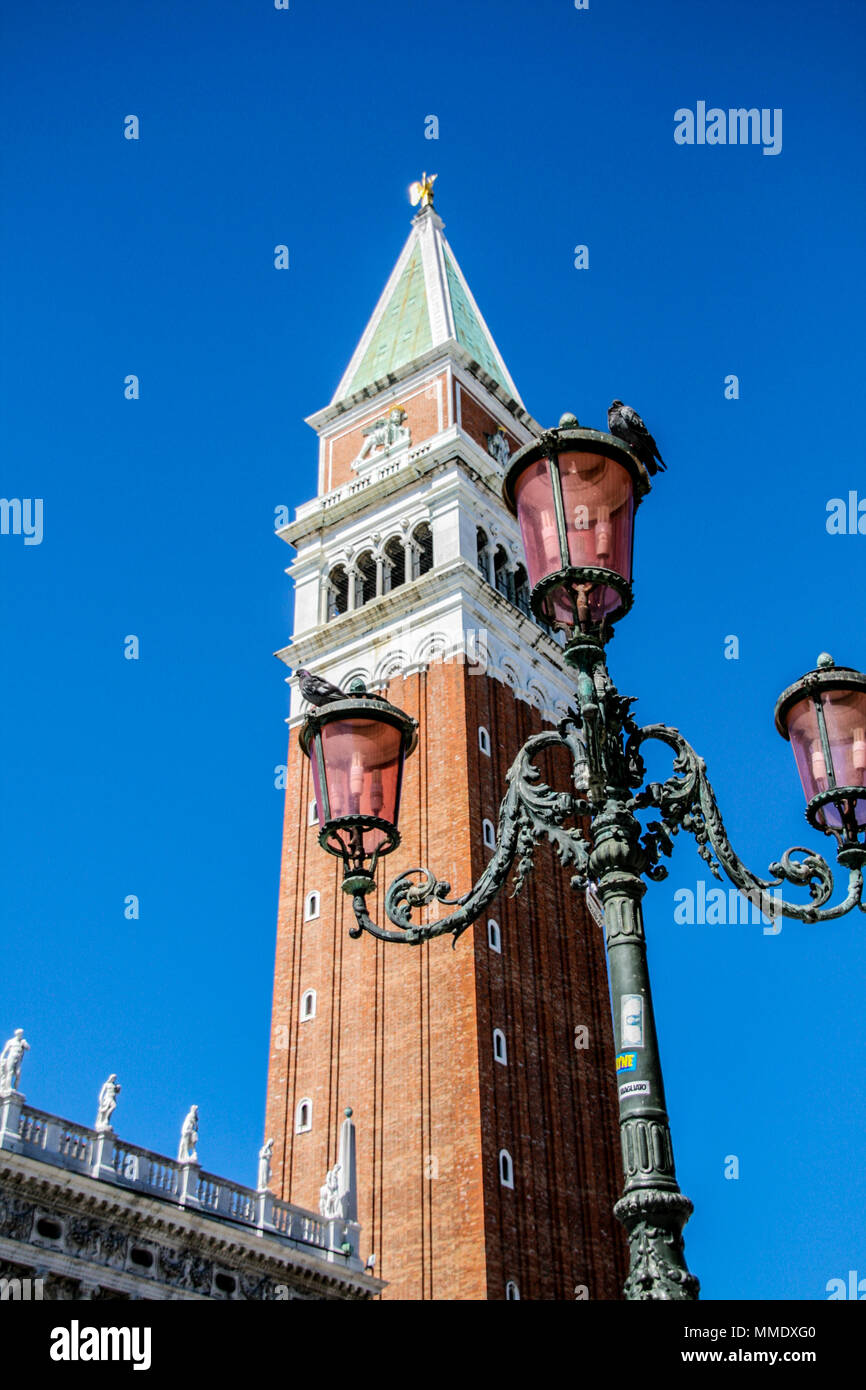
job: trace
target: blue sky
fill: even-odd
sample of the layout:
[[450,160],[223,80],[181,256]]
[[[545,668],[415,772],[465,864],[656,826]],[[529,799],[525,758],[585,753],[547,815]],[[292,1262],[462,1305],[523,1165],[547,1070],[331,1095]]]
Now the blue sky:
[[[613,395],[635,405],[650,423],[670,467],[637,517],[636,604],[610,649],[611,673],[645,720],[676,724],[705,756],[736,849],[758,874],[790,844],[813,844],[791,753],[771,726],[774,698],[827,648],[840,662],[866,667],[862,594],[866,536],[826,534],[827,501],[866,487],[862,453],[864,155],[863,8],[855,3],[640,4],[624,1],[454,4],[243,3],[61,4],[7,5],[2,22],[2,463],[0,495],[44,500],[43,543],[0,535],[2,775],[0,841],[5,956],[0,1031],[23,1025],[32,1046],[22,1084],[32,1104],[90,1123],[100,1082],[115,1070],[123,1085],[116,1125],[126,1138],[171,1153],[190,1103],[201,1106],[201,1158],[208,1170],[251,1181],[262,1133],[281,826],[273,769],[285,760],[287,689],[272,653],[291,633],[290,552],[271,535],[274,510],[315,493],[316,441],[302,418],[328,402],[409,229],[406,185],[424,169],[438,173],[437,200],[452,245],[530,412],[549,425],[567,408],[598,427]],[[686,1249],[707,1297],[822,1298],[828,1279],[866,1272],[863,1060],[866,927],[862,914],[823,926],[678,926],[673,894],[702,878],[703,863],[682,838],[667,882],[649,889],[647,915],[656,1009],[681,1184],[696,1204]],[[674,144],[674,111],[696,105],[782,109],[783,150]],[[290,246],[290,270],[273,269],[275,244]],[[127,114],[139,115],[140,140],[122,138]],[[123,399],[127,374],[140,376],[140,400]],[[140,637],[140,660],[123,659],[126,635]],[[575,245],[589,246],[589,270],[573,268]],[[126,895],[140,897],[140,919],[124,919]],[[423,139],[429,113],[439,116],[439,141]],[[740,399],[725,400],[724,379],[739,376]],[[739,1180],[723,1178],[728,1154],[740,1158]],[[723,658],[727,635],[739,637],[739,660]]]

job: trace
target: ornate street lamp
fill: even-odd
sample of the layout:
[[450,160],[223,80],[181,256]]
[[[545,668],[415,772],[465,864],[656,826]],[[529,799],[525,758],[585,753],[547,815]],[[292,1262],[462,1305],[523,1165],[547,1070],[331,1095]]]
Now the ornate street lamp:
[[353,895],[372,891],[377,860],[397,848],[401,840],[397,829],[404,760],[417,744],[417,722],[382,698],[368,695],[362,682],[354,681],[347,699],[330,703],[309,713],[298,738],[311,762],[320,832],[318,841],[326,851],[342,858],[344,866],[343,890]]
[[651,486],[645,468],[620,440],[603,433],[579,428],[574,417],[565,416],[559,430],[548,432],[516,454],[503,483],[504,498],[520,524],[531,585],[533,610],[539,619],[567,630],[603,637],[632,604],[631,575],[635,510]]
[[[396,930],[382,929],[365,908],[378,857],[397,845],[396,808],[402,759],[415,745],[412,722],[386,702],[367,697],[332,704],[309,715],[300,740],[313,759],[323,847],[345,858],[344,890],[352,895],[357,925],[350,933],[416,945],[448,932],[457,939],[500,892],[516,859],[515,894],[532,868],[535,844],[544,837],[553,843],[575,889],[595,891],[603,909],[612,998],[625,1187],[614,1211],[627,1230],[632,1261],[624,1290],[628,1299],[694,1300],[700,1286],[685,1264],[682,1230],[693,1208],[677,1184],[652,1004],[641,903],[647,884],[667,877],[663,863],[681,829],[694,836],[699,853],[719,880],[723,874],[767,915],[817,922],[840,916],[862,903],[866,798],[866,676],[819,657],[818,668],[784,692],[776,707],[777,728],[792,741],[808,802],[808,822],[837,838],[837,861],[849,872],[847,897],[832,908],[833,874],[824,858],[798,847],[787,850],[763,880],[744,866],[730,845],[703,760],[675,728],[659,724],[638,727],[631,713],[632,698],[620,696],[606,669],[605,642],[630,605],[634,511],[651,486],[643,465],[614,436],[579,428],[571,415],[515,455],[504,483],[504,495],[522,527],[535,614],[565,631],[564,661],[576,671],[575,709],[556,727],[528,738],[509,771],[494,853],[477,883],[459,899],[426,868],[412,868],[395,879],[385,893],[385,912]],[[540,783],[534,760],[549,747],[565,747],[572,759],[572,788],[558,791]],[[673,773],[664,783],[647,782],[641,749],[646,740],[661,741],[674,752]],[[384,721],[391,728],[389,753],[368,757],[364,726]],[[377,768],[387,766],[396,794],[388,803],[368,791]],[[436,899],[454,908],[447,917],[421,924],[411,916]],[[784,881],[810,890],[807,904],[787,902],[776,890]],[[635,814],[649,809],[656,814],[644,827]],[[332,719],[342,732],[328,737]]]
[[807,802],[806,818],[816,828],[835,837],[838,844],[837,858],[841,864],[856,868],[866,862],[866,676],[849,668],[838,668],[826,652],[818,657],[816,668],[786,690],[778,699],[774,716],[779,733],[791,741]]

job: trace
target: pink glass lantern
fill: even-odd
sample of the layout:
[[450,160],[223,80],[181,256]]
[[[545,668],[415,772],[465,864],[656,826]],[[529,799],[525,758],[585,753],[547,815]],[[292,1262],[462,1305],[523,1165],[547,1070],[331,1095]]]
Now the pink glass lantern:
[[387,701],[362,694],[357,685],[344,701],[335,701],[310,712],[299,736],[302,749],[310,757],[322,847],[345,860],[347,892],[367,891],[372,885],[372,872],[378,857],[396,848],[400,838],[397,830],[404,761],[417,742],[417,723]]
[[843,849],[856,845],[866,822],[866,677],[856,669],[836,667],[829,655],[821,654],[814,669],[784,692],[776,704],[775,721],[779,732],[791,742],[807,803],[807,816],[815,827],[835,835]]
[[596,431],[566,428],[548,432],[515,454],[504,483],[504,495],[521,528],[536,616],[569,631],[598,629],[624,615],[631,603],[632,558],[635,509],[650,485],[644,468],[619,439]]

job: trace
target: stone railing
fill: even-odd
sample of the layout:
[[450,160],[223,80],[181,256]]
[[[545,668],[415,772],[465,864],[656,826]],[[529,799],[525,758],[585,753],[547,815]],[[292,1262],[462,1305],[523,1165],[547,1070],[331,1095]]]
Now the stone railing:
[[118,1181],[125,1186],[133,1186],[156,1196],[175,1200],[180,1192],[182,1164],[120,1140],[115,1137],[110,1162]]
[[306,504],[306,508],[299,509],[298,515],[305,514],[307,510],[327,509],[333,507],[346,498],[356,496],[365,491],[374,484],[388,478],[406,467],[421,450],[405,452],[399,457],[372,468],[356,479],[337,488],[311,503]]
[[[93,1164],[95,1131],[72,1124],[48,1113],[21,1106],[18,1134],[23,1147],[28,1151],[49,1162],[56,1161],[58,1165],[81,1172],[88,1172]],[[0,1104],[6,1105],[11,1098],[5,1098]]]
[[296,511],[296,522],[316,513],[333,507],[348,498],[357,496],[375,484],[388,478],[413,464],[432,450],[434,446],[434,440],[430,439],[413,448],[401,451],[396,456],[386,460],[377,466],[372,466],[356,479],[330,491],[298,507]]
[[267,1190],[257,1191],[202,1171],[196,1161],[177,1161],[119,1139],[112,1129],[97,1130],[75,1125],[59,1117],[25,1105],[20,1092],[0,1097],[0,1149],[20,1153],[52,1166],[84,1174],[95,1180],[170,1203],[205,1217],[242,1227],[359,1271],[362,1267],[358,1258],[359,1232],[358,1222],[325,1219],[312,1212],[277,1199]]
[[287,1238],[296,1240],[304,1244],[316,1245],[327,1239],[327,1229],[330,1223],[310,1213],[274,1198],[272,1205],[272,1218],[275,1229]]

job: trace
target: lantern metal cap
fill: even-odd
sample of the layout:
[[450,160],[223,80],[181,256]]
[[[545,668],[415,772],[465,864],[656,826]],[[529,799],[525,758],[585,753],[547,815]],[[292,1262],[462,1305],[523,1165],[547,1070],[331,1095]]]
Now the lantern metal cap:
[[790,741],[787,725],[787,717],[791,707],[805,696],[830,690],[845,689],[866,690],[866,674],[854,668],[836,666],[830,653],[822,652],[817,659],[815,668],[803,675],[800,679],[784,690],[777,700],[774,711],[775,726],[782,737]]
[[503,480],[502,489],[504,501],[513,515],[517,514],[515,487],[517,478],[529,464],[543,458],[548,458],[561,453],[582,451],[601,454],[614,459],[627,469],[634,483],[635,508],[651,488],[649,474],[644,466],[623,441],[608,433],[580,427],[559,427],[544,432],[517,451],[512,458]]
[[354,693],[341,700],[335,700],[309,710],[299,731],[298,740],[303,752],[309,755],[309,744],[314,734],[321,726],[334,720],[355,717],[371,716],[389,723],[403,731],[406,757],[415,750],[418,740],[418,721],[380,695]]

